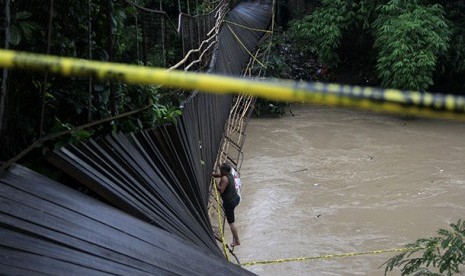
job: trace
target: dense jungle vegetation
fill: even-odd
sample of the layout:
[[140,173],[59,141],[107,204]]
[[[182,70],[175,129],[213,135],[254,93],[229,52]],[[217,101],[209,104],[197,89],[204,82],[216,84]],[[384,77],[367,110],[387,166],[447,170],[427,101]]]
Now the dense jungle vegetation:
[[[77,1],[6,0],[0,15],[1,31],[0,42],[3,48],[16,50],[87,59],[127,63],[168,68],[179,62],[183,57],[184,42],[178,30],[178,15],[182,13],[194,16],[211,12],[217,5],[219,1],[213,0],[194,1],[150,0],[119,0],[97,1],[93,0]],[[44,153],[65,143],[78,141],[96,135],[113,131],[130,132],[174,121],[181,112],[179,105],[186,95],[183,91],[174,91],[150,86],[132,85],[111,81],[100,81],[87,78],[66,78],[51,74],[3,70],[0,103],[0,163],[16,155],[33,142],[49,134],[65,131],[70,131],[69,135],[62,136],[48,143],[38,145],[38,150]],[[75,130],[75,127],[107,119],[108,120],[91,128]],[[130,111],[140,111],[132,116],[121,116]],[[40,156],[37,150],[33,155]]]
[[[396,88],[408,90],[423,90],[461,94],[464,88],[465,58],[465,2],[436,0],[385,0],[377,1],[355,0],[277,0],[276,23],[266,73],[267,77],[323,81]],[[170,0],[44,1],[4,0],[5,5],[0,17],[2,35],[0,39],[4,48],[106,61],[114,61],[153,66],[169,67],[177,63],[183,56],[183,42],[176,28],[179,13],[200,14],[211,11],[220,1],[208,0]],[[41,137],[58,131],[69,130],[70,134],[55,140],[49,144],[41,144],[38,149],[45,152],[55,146],[112,131],[133,131],[172,121],[181,113],[179,105],[185,94],[178,91],[166,91],[153,87],[78,78],[64,78],[56,75],[3,70],[0,104],[0,161],[7,160]],[[257,101],[258,113],[272,112],[279,115],[284,112],[284,103]],[[74,127],[117,116],[133,110],[144,110],[134,115],[116,119],[93,127],[74,131]],[[165,16],[149,12],[144,9],[165,11]],[[269,41],[260,46],[268,47]]]
[[[420,0],[408,1],[399,0],[383,1],[345,0],[292,1],[288,3],[297,2],[301,3],[298,9],[289,6],[287,1],[279,1],[278,12],[281,16],[282,27],[273,37],[273,53],[270,57],[268,76],[298,79],[395,88],[405,90],[428,91],[443,93],[464,94],[465,53],[465,1]],[[271,108],[267,111],[283,114],[282,103],[259,101],[262,106]],[[294,13],[288,23],[286,14],[290,14],[293,8]]]

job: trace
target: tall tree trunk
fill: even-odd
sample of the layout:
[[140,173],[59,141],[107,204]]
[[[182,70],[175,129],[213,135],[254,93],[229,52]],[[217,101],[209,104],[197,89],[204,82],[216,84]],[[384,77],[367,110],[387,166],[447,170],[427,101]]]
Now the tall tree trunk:
[[[167,65],[166,49],[165,42],[165,20],[164,15],[161,15],[161,33],[162,45],[163,63],[163,67],[166,67]],[[160,0],[159,4],[160,6],[160,11],[163,11],[162,1]]]
[[142,40],[143,46],[142,44],[143,50],[143,62],[146,67],[148,64],[148,45],[147,30],[146,21],[143,15],[142,20]]
[[[93,56],[92,45],[92,30],[93,32],[92,25],[92,0],[88,0],[88,60],[92,60]],[[92,75],[89,79],[88,88],[88,108],[87,121],[91,122],[92,118],[92,106],[93,86],[93,80]]]
[[[108,29],[108,47],[109,61],[113,61],[114,59],[114,55],[113,34],[113,19],[114,13],[112,0],[108,0],[107,5],[108,5],[107,10],[107,15],[108,23],[107,21]],[[110,84],[110,103],[111,115],[114,116],[117,114],[116,97],[115,92],[114,81],[110,80],[109,82]]]
[[178,0],[178,3],[179,15],[182,11],[181,4],[181,0]]
[[[42,138],[45,133],[44,127],[45,121],[46,96],[48,83],[48,72],[46,72],[44,77],[44,81],[42,91],[42,97],[40,121],[39,133],[39,137]],[[49,13],[48,27],[47,34],[47,39],[46,54],[48,55],[50,54],[51,40],[52,33],[53,29],[53,22],[54,4],[54,0],[50,0]]]
[[[0,95],[0,134],[2,131],[3,127],[5,118],[5,114],[7,95],[7,89],[8,71],[7,69],[3,69],[2,81]],[[4,9],[5,17],[5,34],[5,40],[4,47],[5,49],[9,49],[10,36],[10,25],[11,21],[10,6],[10,0],[4,0],[5,5]]]
[[[139,35],[138,20],[139,22],[138,15],[138,8],[136,8],[135,17],[135,36],[136,52],[136,56],[137,62],[138,64],[140,59],[139,50]],[[136,0],[135,1],[136,6],[138,3],[138,1]],[[160,6],[161,4],[161,0],[160,1]]]

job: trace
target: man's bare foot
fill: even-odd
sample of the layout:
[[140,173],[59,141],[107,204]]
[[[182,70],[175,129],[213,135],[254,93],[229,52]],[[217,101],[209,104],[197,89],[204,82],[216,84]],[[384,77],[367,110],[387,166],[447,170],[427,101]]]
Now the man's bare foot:
[[240,242],[234,241],[233,241],[230,246],[232,248],[236,247],[234,246],[239,246],[240,244]]

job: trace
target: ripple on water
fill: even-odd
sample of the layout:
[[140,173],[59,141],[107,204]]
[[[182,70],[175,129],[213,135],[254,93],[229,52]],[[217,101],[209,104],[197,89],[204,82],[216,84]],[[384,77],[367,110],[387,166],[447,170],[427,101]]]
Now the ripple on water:
[[[277,119],[252,119],[249,124],[241,173],[244,198],[236,213],[242,244],[235,250],[241,261],[274,259],[395,248],[421,237],[434,235],[439,228],[447,228],[450,222],[455,222],[465,214],[465,139],[465,124],[456,122],[418,119],[406,121],[395,116],[316,106],[296,106],[292,108],[296,117],[288,116]],[[260,275],[383,275],[383,270],[378,267],[393,254],[377,255],[258,266],[247,268]]]

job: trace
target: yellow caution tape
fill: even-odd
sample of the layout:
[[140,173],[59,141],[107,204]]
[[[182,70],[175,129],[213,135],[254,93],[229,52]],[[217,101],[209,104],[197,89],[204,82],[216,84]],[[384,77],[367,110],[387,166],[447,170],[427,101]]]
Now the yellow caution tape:
[[[259,261],[254,261],[242,263],[241,266],[248,266],[268,264],[272,264],[288,262],[305,261],[321,259],[329,259],[347,257],[365,255],[369,255],[386,253],[395,252],[402,252],[407,251],[413,249],[411,248],[396,248],[398,249],[377,250],[361,252],[346,253],[340,254],[331,254],[318,256],[290,258],[273,260]],[[418,248],[412,248],[417,250]]]
[[168,87],[193,90],[221,94],[235,93],[251,95],[277,101],[298,102],[353,107],[375,111],[382,111],[406,115],[413,115],[434,118],[457,119],[465,120],[465,98],[461,96],[425,93],[390,89],[380,89],[369,87],[329,84],[317,82],[299,82],[287,80],[259,80],[189,72],[174,70],[170,71],[163,68],[153,68],[126,64],[92,61],[43,55],[7,50],[0,50],[0,67],[45,71],[61,74],[65,76],[92,76],[101,79],[109,79],[120,80],[128,83],[147,84],[158,84]]

